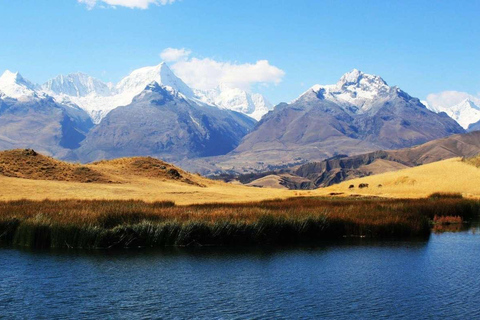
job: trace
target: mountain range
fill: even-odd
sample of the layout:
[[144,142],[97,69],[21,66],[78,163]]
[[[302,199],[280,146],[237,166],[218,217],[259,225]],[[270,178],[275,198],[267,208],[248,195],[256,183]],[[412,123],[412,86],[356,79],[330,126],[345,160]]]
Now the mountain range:
[[118,107],[130,104],[135,96],[141,93],[147,85],[154,81],[165,86],[169,87],[182,94],[189,99],[196,100],[225,109],[232,110],[246,114],[258,120],[273,106],[262,96],[258,94],[252,94],[242,90],[222,85],[215,89],[206,91],[192,89],[176,76],[164,62],[156,66],[142,68],[135,70],[116,84],[106,83],[82,73],[75,73],[64,76],[60,75],[48,81],[38,88],[43,92],[53,97],[58,101],[65,103],[73,103],[86,111],[91,116],[94,123],[98,124],[109,112]]
[[17,73],[5,72],[0,78],[0,149],[31,147],[59,158],[85,162],[126,156],[151,155],[184,165],[187,169],[205,173],[221,171],[247,172],[325,159],[342,154],[352,155],[383,149],[395,149],[409,147],[465,131],[458,123],[443,112],[437,113],[428,109],[416,98],[412,97],[397,87],[391,87],[380,77],[354,70],[343,75],[337,83],[332,85],[315,85],[292,102],[278,104],[272,111],[270,104],[261,96],[223,85],[213,90],[203,91],[192,89],[173,73],[164,62],[156,66],[136,70],[116,84],[107,84],[81,73],[57,77],[40,86],[33,84]]
[[157,66],[138,69],[120,81],[117,85],[107,84],[81,73],[57,77],[40,86],[33,84],[17,73],[5,72],[0,78],[0,148],[4,149],[29,147],[62,159],[89,161],[126,155],[146,154],[173,159],[181,159],[185,157],[210,156],[227,153],[237,146],[243,136],[251,130],[255,124],[255,120],[241,113],[218,107],[204,102],[195,95],[194,91],[173,73],[166,64],[162,63]]

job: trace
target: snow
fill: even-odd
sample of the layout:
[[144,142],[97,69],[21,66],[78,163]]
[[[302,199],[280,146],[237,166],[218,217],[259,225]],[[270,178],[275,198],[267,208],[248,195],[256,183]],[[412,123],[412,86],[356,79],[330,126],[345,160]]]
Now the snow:
[[194,94],[191,88],[187,85],[171,71],[169,67],[163,62],[155,67],[146,67],[135,70],[129,75],[121,80],[115,87],[114,91],[118,94],[132,95],[135,96],[145,88],[149,84],[154,81],[162,85],[171,87],[189,98],[193,98]]
[[444,112],[460,124],[463,128],[468,129],[469,125],[480,121],[480,107],[475,104],[471,99],[468,98],[453,106],[431,105],[422,101],[430,110],[439,113]]
[[51,94],[72,96],[73,97],[83,97],[93,93],[100,96],[106,96],[111,95],[111,88],[106,84],[99,80],[82,73],[74,73],[66,76],[60,75],[55,78],[48,81],[42,87],[43,90]]
[[273,107],[271,103],[266,100],[261,94],[248,92],[237,88],[230,87],[224,84],[220,84],[217,88],[210,90],[195,90],[195,93],[200,100],[206,103],[218,106],[219,108],[231,110],[245,114],[257,120],[259,120]]
[[39,87],[24,79],[20,74],[7,71],[0,77],[0,99],[5,96],[17,99],[23,99],[42,98],[48,96],[53,97],[57,102],[68,106],[85,110],[90,116],[93,122],[97,124],[113,109],[130,104],[135,97],[147,88],[151,83],[157,83],[174,95],[190,100],[197,104],[231,110],[238,111],[258,120],[273,107],[261,94],[254,94],[235,88],[222,85],[215,89],[207,91],[193,90],[172,72],[168,65],[163,62],[155,66],[145,67],[135,70],[118,82],[118,84],[106,83],[80,72],[64,75],[60,75],[48,81]]
[[337,83],[332,85],[314,85],[299,97],[296,101],[313,92],[317,94],[321,92],[324,99],[334,102],[343,107],[356,107],[358,113],[363,113],[369,111],[373,106],[375,101],[380,98],[387,97],[393,88],[388,86],[388,85],[381,77],[364,73],[356,69],[355,69],[350,72],[343,75]]
[[28,81],[23,78],[18,72],[14,73],[8,70],[6,70],[0,78],[0,91],[6,96],[12,98],[21,100],[26,99],[24,100],[31,99],[37,97],[35,90],[35,85]]

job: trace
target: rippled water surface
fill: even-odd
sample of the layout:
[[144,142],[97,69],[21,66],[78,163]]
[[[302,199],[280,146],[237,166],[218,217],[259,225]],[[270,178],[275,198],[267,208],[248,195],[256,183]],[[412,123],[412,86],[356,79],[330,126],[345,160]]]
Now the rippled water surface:
[[426,318],[456,318],[469,319],[480,318],[480,233],[471,232],[435,234],[427,241],[395,242],[372,242],[368,241],[327,243],[316,248],[288,249],[238,249],[234,250],[203,248],[189,250],[97,252],[80,252],[24,251],[16,249],[0,249],[0,315],[7,318],[209,318],[235,319],[240,318],[313,318],[358,319],[379,317],[421,319]]

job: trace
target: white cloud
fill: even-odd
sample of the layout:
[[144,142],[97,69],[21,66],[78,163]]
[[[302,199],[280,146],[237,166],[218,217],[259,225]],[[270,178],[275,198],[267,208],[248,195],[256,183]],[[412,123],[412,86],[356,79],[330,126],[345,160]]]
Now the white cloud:
[[80,3],[86,4],[87,8],[92,9],[96,5],[102,3],[113,7],[120,6],[131,8],[146,9],[152,4],[157,5],[165,5],[173,3],[178,0],[76,0]]
[[446,91],[438,93],[429,94],[426,99],[429,105],[436,108],[441,107],[451,107],[456,105],[460,103],[465,99],[469,99],[475,103],[475,104],[480,106],[480,96],[475,96],[465,92],[453,91]]
[[168,48],[161,52],[160,56],[164,61],[168,62],[172,62],[186,59],[191,53],[191,51],[183,48],[182,49]]
[[[216,88],[220,84],[224,84],[233,88],[241,88],[239,89],[250,91],[252,85],[261,84],[259,85],[277,84],[281,82],[285,72],[277,67],[272,65],[266,60],[260,60],[254,63],[247,63],[241,64],[233,62],[223,62],[208,58],[198,59],[200,58],[188,58],[190,51],[183,49],[175,49],[169,48],[167,52],[172,52],[187,53],[189,54],[178,54],[178,59],[171,59],[170,62],[176,61],[171,67],[175,73],[180,78],[193,88],[205,90]],[[173,58],[174,54],[166,56],[169,58]]]

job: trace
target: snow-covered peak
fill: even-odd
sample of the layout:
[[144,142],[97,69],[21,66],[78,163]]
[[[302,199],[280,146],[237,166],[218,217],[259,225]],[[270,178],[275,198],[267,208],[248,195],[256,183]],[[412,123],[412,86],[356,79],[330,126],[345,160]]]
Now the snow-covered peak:
[[42,87],[47,93],[59,95],[66,95],[76,97],[83,97],[92,94],[103,96],[107,96],[111,94],[111,91],[108,85],[101,81],[85,74],[79,72],[66,75],[60,75],[46,82]]
[[466,98],[456,105],[450,106],[433,105],[426,103],[427,108],[437,113],[444,112],[449,116],[460,124],[463,128],[468,129],[469,125],[476,122],[480,121],[480,108],[475,102],[468,98]]
[[8,70],[6,70],[0,78],[0,90],[6,96],[17,99],[36,97],[35,86],[29,81],[23,78],[18,72],[14,73]]
[[380,77],[375,75],[366,74],[354,68],[352,71],[345,74],[341,77],[337,84],[337,88],[345,88],[352,87],[359,88],[363,90],[370,90],[368,91],[377,90],[383,87],[388,86],[386,82]]
[[148,85],[154,81],[162,85],[171,87],[177,91],[190,98],[194,98],[194,94],[191,88],[189,87],[169,69],[166,63],[163,62],[156,66],[140,68],[134,71],[129,75],[120,81],[114,89],[119,93],[133,93],[135,95],[141,92]]
[[195,90],[196,96],[202,101],[206,103],[215,105],[223,109],[228,109],[245,114],[257,120],[259,120],[273,107],[271,103],[266,100],[261,94],[251,93],[237,88],[233,88],[225,84],[221,84],[217,87],[210,90]]
[[385,97],[390,93],[392,89],[381,77],[364,73],[356,69],[343,75],[337,83],[332,85],[315,85],[305,92],[299,99],[305,96],[309,96],[312,91],[317,97],[332,101],[343,107],[353,107],[359,111],[357,112],[365,112],[371,109],[375,101],[379,98]]

